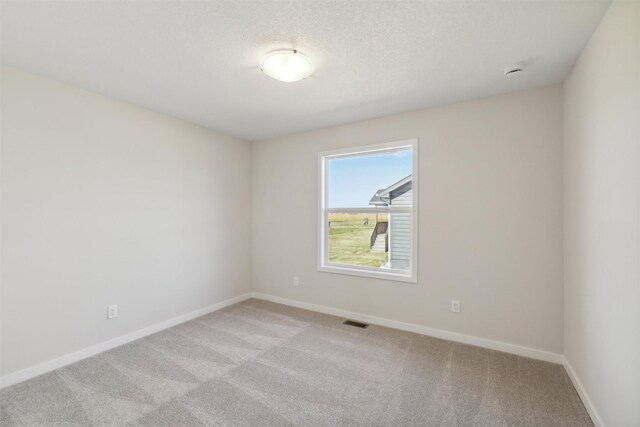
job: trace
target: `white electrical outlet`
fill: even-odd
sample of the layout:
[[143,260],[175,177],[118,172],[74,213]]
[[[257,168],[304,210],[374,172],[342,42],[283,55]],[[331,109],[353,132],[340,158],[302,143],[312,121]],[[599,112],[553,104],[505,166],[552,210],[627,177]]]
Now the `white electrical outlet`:
[[300,280],[299,276],[294,276],[293,279],[293,286],[300,286]]
[[108,308],[108,319],[110,319],[114,318],[118,316],[118,305],[109,305]]
[[455,313],[459,313],[460,311],[460,301],[456,300],[452,300],[451,303],[451,311]]

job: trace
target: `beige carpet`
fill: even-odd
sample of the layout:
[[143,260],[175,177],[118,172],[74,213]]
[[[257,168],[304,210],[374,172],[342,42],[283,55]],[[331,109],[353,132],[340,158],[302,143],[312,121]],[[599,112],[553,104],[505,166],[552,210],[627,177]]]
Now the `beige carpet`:
[[562,366],[376,326],[363,329],[342,325],[343,319],[257,300],[249,300],[4,390],[1,395],[1,426],[32,425],[270,426],[591,426],[591,422]]

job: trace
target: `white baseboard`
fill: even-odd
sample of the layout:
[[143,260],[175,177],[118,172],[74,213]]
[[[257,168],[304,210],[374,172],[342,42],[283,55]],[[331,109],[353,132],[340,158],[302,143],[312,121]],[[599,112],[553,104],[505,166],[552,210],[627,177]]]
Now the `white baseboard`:
[[345,318],[425,335],[486,348],[563,365],[586,409],[596,427],[604,427],[603,422],[576,374],[564,355],[527,347],[457,333],[378,317],[304,302],[261,293],[253,292],[251,297],[272,302]]
[[600,417],[588,395],[577,375],[570,364],[567,359],[563,355],[562,359],[563,359],[562,363],[577,392],[583,403],[593,422],[596,427],[605,427]]
[[86,358],[122,345],[174,326],[237,303],[241,302],[251,297],[251,293],[245,293],[245,294],[234,297],[189,313],[169,319],[121,336],[112,339],[77,351],[4,376],[0,378],[0,389],[4,388],[60,368]]
[[16,384],[122,345],[229,306],[246,300],[250,298],[254,298],[336,316],[448,340],[477,346],[563,365],[596,427],[604,427],[599,415],[588,396],[583,386],[570,364],[563,355],[546,351],[458,333],[369,315],[270,295],[257,292],[249,292],[168,320],[163,321],[127,334],[16,372],[0,377],[0,389]]
[[322,313],[350,319],[358,321],[420,334],[443,339],[486,348],[558,364],[563,364],[563,355],[551,352],[493,340],[448,331],[369,315],[290,299],[270,295],[257,292],[253,292],[251,297],[255,298]]

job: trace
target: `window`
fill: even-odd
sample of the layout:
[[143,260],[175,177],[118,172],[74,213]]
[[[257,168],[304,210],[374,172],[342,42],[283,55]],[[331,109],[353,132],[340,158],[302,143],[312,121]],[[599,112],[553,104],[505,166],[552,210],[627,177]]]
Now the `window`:
[[417,199],[418,193],[417,140],[406,140],[392,143],[320,153],[319,158],[320,205],[319,270],[324,271],[416,283],[417,271]]

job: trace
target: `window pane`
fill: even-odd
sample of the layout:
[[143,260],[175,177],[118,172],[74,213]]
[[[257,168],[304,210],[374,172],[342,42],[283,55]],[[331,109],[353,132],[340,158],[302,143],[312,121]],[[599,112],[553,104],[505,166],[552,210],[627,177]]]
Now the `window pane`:
[[414,165],[417,146],[416,139],[375,146],[362,147],[359,153],[355,150],[348,154],[343,150],[322,154],[321,181],[321,236],[319,270],[379,278],[416,283],[416,270],[413,258],[416,248],[415,241],[414,216],[417,212],[414,195]]
[[328,208],[351,208],[383,206],[412,206],[412,183],[411,178],[413,163],[411,148],[391,152],[382,150],[379,154],[367,154],[348,157],[329,158],[326,163],[328,187],[327,196]]
[[[411,234],[409,230],[403,230],[405,226],[410,227],[410,213],[328,213],[328,259],[330,263],[344,265],[373,267],[387,269],[391,267],[404,270],[409,270],[410,266],[409,258],[410,254]],[[391,230],[395,230],[396,238],[392,238]],[[395,225],[395,229],[389,228]]]

